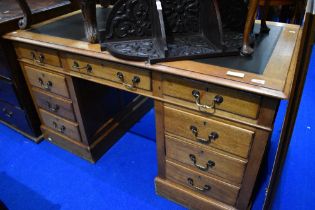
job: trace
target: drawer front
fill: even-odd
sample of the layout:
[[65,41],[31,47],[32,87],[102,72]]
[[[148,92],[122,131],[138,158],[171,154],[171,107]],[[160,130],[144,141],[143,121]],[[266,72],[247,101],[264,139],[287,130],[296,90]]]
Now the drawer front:
[[20,104],[17,98],[15,90],[13,84],[10,82],[9,81],[0,79],[0,100],[10,103],[12,105],[16,106],[20,106]]
[[230,184],[221,181],[214,178],[209,177],[199,173],[167,160],[166,163],[166,178],[171,181],[172,181],[189,188],[199,193],[216,199],[227,204],[231,205],[235,205],[238,195],[240,188]]
[[78,124],[64,119],[50,113],[42,109],[39,109],[40,114],[44,124],[48,127],[57,132],[63,135],[67,136],[72,139],[77,141],[81,141],[81,139]]
[[41,129],[43,133],[45,139],[53,143],[60,144],[60,142],[61,142],[66,145],[68,144],[67,138],[61,134],[60,133],[56,133],[48,128],[44,126],[41,126]]
[[254,136],[254,132],[248,130],[224,123],[199,116],[194,115],[186,112],[173,109],[174,108],[165,107],[165,130],[170,133],[192,140],[201,144],[216,148],[239,156],[247,159],[249,153],[252,141]]
[[44,71],[39,70],[28,66],[25,66],[25,72],[27,77],[30,84],[34,86],[53,93],[69,98],[69,94],[67,86],[65,77],[60,75],[55,74]]
[[74,141],[63,135],[59,133],[57,133],[50,129],[44,126],[41,126],[41,129],[43,133],[45,139],[46,139],[52,143],[69,151],[86,159],[91,161],[92,159],[90,151],[88,147],[78,142]]
[[9,124],[17,128],[22,131],[31,135],[34,135],[32,130],[28,122],[26,114],[24,111],[18,108],[12,106],[6,103],[0,101],[0,120],[4,121]]
[[22,58],[32,60],[34,65],[42,66],[49,65],[57,67],[61,67],[61,64],[60,59],[56,50],[49,49],[36,46],[22,44],[20,43],[15,46],[15,48],[18,58]]
[[195,170],[204,173],[215,175],[230,181],[231,182],[238,185],[241,184],[242,179],[246,165],[246,162],[214,151],[206,149],[190,143],[180,140],[174,138],[166,135],[166,153],[167,157],[180,162],[181,163],[191,166]]
[[73,108],[73,105],[71,100],[65,99],[41,90],[33,87],[32,89],[34,97],[38,107],[62,117],[70,120],[74,121],[76,120]]
[[163,95],[183,100],[189,103],[191,107],[193,107],[198,110],[210,113],[214,113],[216,109],[232,113],[254,119],[257,119],[260,108],[261,97],[256,95],[239,91],[229,89],[210,84],[199,82],[193,80],[187,79],[181,79],[170,76],[165,75],[163,79]]
[[67,55],[65,67],[75,72],[78,72],[96,77],[102,78],[114,82],[119,83],[126,89],[135,91],[133,90],[141,89],[151,91],[151,75],[149,71],[142,69],[134,67],[121,64],[104,61],[93,59],[85,58],[78,56],[71,55]]

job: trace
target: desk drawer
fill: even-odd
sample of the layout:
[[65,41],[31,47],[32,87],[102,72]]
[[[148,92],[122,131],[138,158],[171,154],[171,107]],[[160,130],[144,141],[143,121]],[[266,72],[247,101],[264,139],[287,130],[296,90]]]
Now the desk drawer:
[[216,199],[230,205],[235,205],[238,195],[240,188],[230,184],[223,182],[211,177],[207,176],[184,167],[180,165],[167,160],[166,163],[166,179],[175,182],[191,189],[199,193]]
[[230,181],[235,184],[239,185],[241,183],[246,165],[247,162],[204,148],[191,143],[168,136],[166,136],[166,156],[181,163],[185,164],[202,173],[210,174],[218,176]]
[[119,83],[126,89],[132,90],[141,89],[151,91],[151,73],[147,70],[121,64],[104,61],[79,56],[69,55],[65,55],[67,56],[64,67],[69,69],[75,72],[78,72],[96,77],[102,78],[114,82]]
[[26,113],[22,110],[18,108],[12,106],[6,103],[0,101],[0,120],[4,121],[9,124],[29,134],[32,134],[33,132],[29,124]]
[[34,64],[35,65],[42,66],[49,65],[57,67],[61,67],[61,64],[59,56],[57,51],[50,49],[40,47],[31,45],[27,45],[19,43],[15,47],[18,58],[22,58],[32,60]]
[[249,153],[252,141],[254,136],[254,132],[252,131],[241,128],[221,122],[207,118],[195,115],[182,111],[167,107],[165,107],[165,128],[166,132],[172,133],[172,134],[186,138],[195,142],[222,150],[239,156],[243,158],[247,158]]
[[65,77],[63,76],[36,69],[28,66],[25,66],[25,72],[28,80],[30,84],[41,89],[63,96],[67,98],[69,98],[69,94],[67,86]]
[[50,113],[42,109],[39,109],[40,114],[43,122],[46,126],[59,133],[69,137],[74,140],[81,141],[81,139],[78,124],[64,119]]
[[10,82],[9,81],[0,79],[0,100],[10,103],[12,105],[16,106],[20,106],[20,104],[17,98],[17,96],[15,90],[14,85]]
[[76,120],[73,108],[73,105],[71,100],[65,99],[49,93],[41,90],[37,88],[33,87],[32,89],[34,97],[36,102],[39,107],[45,110],[53,113],[64,118],[74,121]]
[[44,138],[51,142],[52,143],[66,150],[70,151],[70,152],[88,160],[92,162],[94,162],[94,160],[91,155],[91,152],[89,147],[68,137],[54,131],[45,126],[41,126],[41,129],[44,135]]
[[[172,97],[170,98],[180,99],[190,103],[190,106],[201,111],[212,113],[214,113],[216,109],[225,111],[239,115],[254,119],[257,119],[258,115],[260,109],[261,97],[253,94],[247,93],[240,91],[229,89],[211,84],[200,82],[194,80],[179,78],[173,76],[165,75],[163,79],[163,95]],[[196,101],[199,102],[199,105],[207,105],[209,108],[203,108],[197,105]],[[215,108],[211,108],[214,104]]]

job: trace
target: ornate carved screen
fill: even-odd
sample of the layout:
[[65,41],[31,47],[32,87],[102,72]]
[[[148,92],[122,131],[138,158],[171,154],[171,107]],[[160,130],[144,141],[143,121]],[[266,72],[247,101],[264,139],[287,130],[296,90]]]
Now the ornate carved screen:
[[113,7],[108,17],[105,31],[100,31],[100,40],[102,50],[107,50],[112,54],[123,59],[140,60],[147,60],[152,63],[163,61],[209,57],[228,55],[239,54],[243,43],[243,34],[245,27],[248,10],[248,2],[245,0],[118,0]]

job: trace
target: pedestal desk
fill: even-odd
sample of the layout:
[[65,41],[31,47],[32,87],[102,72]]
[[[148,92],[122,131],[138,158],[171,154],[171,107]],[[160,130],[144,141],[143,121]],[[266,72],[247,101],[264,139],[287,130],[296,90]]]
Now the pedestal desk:
[[[82,19],[79,11],[35,25],[31,29],[16,31],[3,36],[12,41],[42,122],[41,127],[46,139],[90,161],[94,161],[114,143],[115,135],[109,138],[108,134],[114,126],[105,127],[114,121],[116,126],[124,119],[131,123],[150,107],[147,102],[148,98],[153,99],[156,116],[158,174],[155,180],[156,192],[191,209],[247,209],[250,204],[250,200],[268,140],[273,129],[273,125],[280,100],[289,98],[292,79],[295,69],[296,55],[299,45],[299,26],[274,23],[268,23],[271,28],[270,34],[257,37],[255,54],[251,58],[237,57],[218,58],[161,63],[153,65],[143,62],[134,62],[118,59],[105,52],[101,52],[99,44],[89,44],[85,39]],[[134,103],[129,110],[127,106],[112,112],[117,106],[112,106],[113,100],[119,101],[115,93],[106,94],[102,88],[116,90],[118,94],[133,93],[138,95],[124,104]],[[107,9],[98,9],[99,29],[103,27]],[[111,115],[102,121],[101,117],[105,109],[107,113],[119,113]],[[94,106],[84,104],[88,101],[93,101]],[[131,117],[125,117],[134,112],[138,113]]]

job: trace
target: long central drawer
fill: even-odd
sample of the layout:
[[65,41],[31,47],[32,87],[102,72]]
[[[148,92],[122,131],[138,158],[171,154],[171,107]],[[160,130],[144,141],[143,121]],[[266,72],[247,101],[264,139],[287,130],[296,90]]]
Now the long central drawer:
[[125,88],[133,90],[140,89],[151,91],[151,73],[147,70],[125,65],[101,60],[95,59],[74,55],[67,54],[65,60],[64,64],[65,68],[75,72],[78,72],[92,76],[108,80],[114,82],[122,84]]

